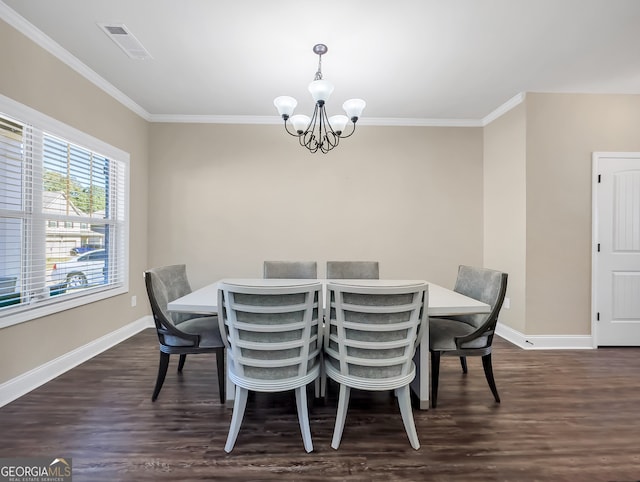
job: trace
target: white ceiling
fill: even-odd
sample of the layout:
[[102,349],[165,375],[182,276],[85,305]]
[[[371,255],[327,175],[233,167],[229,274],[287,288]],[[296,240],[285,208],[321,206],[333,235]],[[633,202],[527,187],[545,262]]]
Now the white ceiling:
[[[305,86],[313,79],[318,59],[312,51],[313,44],[325,43],[330,51],[322,58],[324,78],[336,86],[328,105],[329,114],[339,113],[342,101],[355,96],[367,100],[362,123],[478,123],[521,92],[640,93],[640,0],[393,0],[225,0],[0,0],[0,17],[22,30],[148,120],[176,120],[190,116],[240,122],[279,122],[272,100],[279,95],[291,95],[299,100],[298,112],[310,114],[312,103]],[[152,55],[152,60],[132,60],[96,25],[103,22],[124,24]]]

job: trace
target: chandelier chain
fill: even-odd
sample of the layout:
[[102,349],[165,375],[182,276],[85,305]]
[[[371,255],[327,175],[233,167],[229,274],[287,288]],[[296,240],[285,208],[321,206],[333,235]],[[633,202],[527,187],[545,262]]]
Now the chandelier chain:
[[318,63],[318,69],[316,73],[315,74],[314,81],[321,80],[322,80],[322,63],[321,65],[322,59],[322,54],[318,54],[319,58]]

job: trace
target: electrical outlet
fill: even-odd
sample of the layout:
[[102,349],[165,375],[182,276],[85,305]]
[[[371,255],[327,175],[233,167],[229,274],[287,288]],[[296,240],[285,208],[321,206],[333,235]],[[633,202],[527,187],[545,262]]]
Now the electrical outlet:
[[134,307],[137,305],[137,296],[133,295],[131,298],[131,306]]

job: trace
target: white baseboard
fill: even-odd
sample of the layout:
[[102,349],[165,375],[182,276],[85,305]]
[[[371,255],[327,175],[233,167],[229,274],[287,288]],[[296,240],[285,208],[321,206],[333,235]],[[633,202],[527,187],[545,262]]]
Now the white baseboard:
[[502,338],[524,349],[530,350],[543,349],[594,349],[592,335],[537,335],[533,336],[525,335],[499,322],[496,327],[496,334]]
[[119,329],[33,369],[0,385],[0,408],[80,364],[101,353],[147,328],[154,327],[152,316],[145,316]]

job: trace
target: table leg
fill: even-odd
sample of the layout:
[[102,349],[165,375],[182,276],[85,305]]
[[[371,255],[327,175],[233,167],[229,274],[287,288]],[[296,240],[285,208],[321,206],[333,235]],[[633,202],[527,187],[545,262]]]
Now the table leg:
[[419,406],[420,410],[427,410],[430,408],[429,393],[429,350],[423,348],[428,346],[428,332],[423,337],[421,344],[417,348],[414,358],[414,362],[416,366],[416,376],[411,384],[411,388],[417,396],[419,400]]

